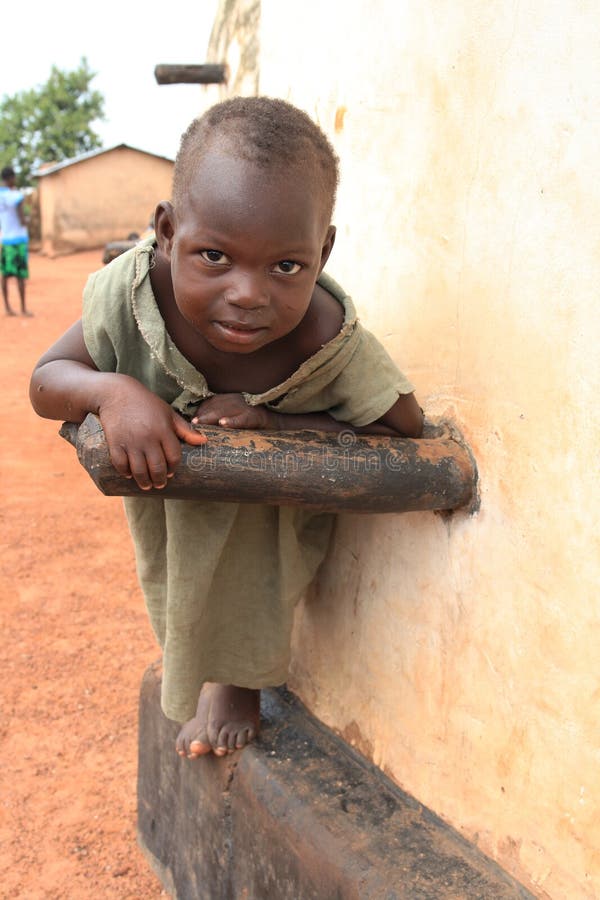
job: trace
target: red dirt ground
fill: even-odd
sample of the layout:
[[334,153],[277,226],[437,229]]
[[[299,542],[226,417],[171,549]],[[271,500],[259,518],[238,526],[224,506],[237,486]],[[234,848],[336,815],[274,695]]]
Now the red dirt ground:
[[[145,613],[135,574],[133,552],[119,498],[104,498],[78,462],[73,448],[57,435],[60,423],[39,419],[30,408],[27,391],[31,371],[40,354],[80,315],[81,293],[88,273],[102,266],[100,250],[52,260],[32,254],[27,299],[33,318],[0,316],[0,360],[3,394],[0,410],[1,448],[0,466],[2,511],[0,574],[2,644],[0,650],[0,898],[99,900],[148,900],[166,896],[136,843],[137,704],[139,684],[145,668],[159,656]],[[13,309],[18,307],[15,283],[10,284]]]

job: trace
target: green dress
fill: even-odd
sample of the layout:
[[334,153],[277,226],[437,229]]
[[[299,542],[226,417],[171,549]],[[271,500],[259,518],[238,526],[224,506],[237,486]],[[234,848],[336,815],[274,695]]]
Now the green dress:
[[[194,715],[201,685],[207,680],[257,689],[283,683],[287,676],[294,605],[313,578],[326,552],[335,516],[293,507],[161,499],[160,495],[125,498],[125,509],[135,546],[138,575],[155,635],[163,650],[162,708],[167,717],[183,722]],[[204,377],[180,352],[168,335],[149,280],[155,244],[149,239],[88,278],[83,297],[83,327],[86,346],[98,369],[133,376],[188,418],[203,400],[213,395]],[[249,405],[266,404],[281,413],[309,413],[326,411],[339,420],[358,427],[372,422],[384,414],[400,396],[415,390],[374,336],[360,325],[351,300],[329,276],[323,274],[318,282],[342,304],[345,315],[341,332],[299,367],[289,378],[260,395],[243,393]]]

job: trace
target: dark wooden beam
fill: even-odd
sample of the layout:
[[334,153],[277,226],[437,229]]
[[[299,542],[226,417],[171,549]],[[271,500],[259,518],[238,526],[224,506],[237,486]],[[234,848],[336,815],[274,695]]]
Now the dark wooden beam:
[[[170,896],[186,900],[231,900],[235,898],[346,898],[412,900],[479,900],[535,900],[535,896],[415,798],[406,793],[311,713],[288,690],[271,688],[261,691],[261,737],[242,750],[220,758],[211,753],[192,761],[179,759],[173,748],[180,725],[166,718],[160,708],[161,674],[157,664],[144,674],[139,704],[137,836],[140,846]],[[377,657],[379,647],[372,646],[372,656]]]
[[160,64],[155,67],[154,74],[158,84],[219,84],[226,83],[228,74],[228,67],[224,64],[201,64],[197,65],[189,64],[178,65],[174,64]]
[[394,513],[418,510],[451,510],[476,506],[476,467],[468,447],[445,427],[437,429],[435,436],[413,439],[358,435],[349,430],[339,434],[308,431],[265,432],[204,427],[209,443],[201,446],[182,445],[182,460],[174,476],[163,490],[142,491],[133,480],[121,477],[112,466],[100,420],[90,413],[80,426],[64,422],[60,434],[76,447],[79,460],[102,493],[112,496],[161,496],[166,498],[289,505],[321,510],[367,513]]

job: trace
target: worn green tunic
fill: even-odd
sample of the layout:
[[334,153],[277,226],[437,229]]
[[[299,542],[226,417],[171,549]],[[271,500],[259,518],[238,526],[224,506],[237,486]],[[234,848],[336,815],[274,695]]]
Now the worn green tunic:
[[[163,651],[162,708],[168,717],[182,722],[193,715],[204,680],[255,688],[281,684],[287,676],[294,605],[313,577],[326,552],[334,515],[268,505],[171,500],[152,495],[125,499],[126,513],[135,544],[138,574],[153,628]],[[83,296],[83,327],[86,346],[98,369],[132,375],[184,415],[190,417],[203,399],[214,395],[204,377],[179,351],[167,332],[152,289],[149,273],[153,257],[152,240],[143,243],[89,277]],[[359,427],[380,418],[401,395],[415,390],[376,339],[358,323],[352,301],[331,278],[323,274],[318,281],[344,306],[344,322],[340,333],[297,369],[289,378],[260,395],[244,393],[247,403],[272,405],[280,413],[328,412],[337,419]]]

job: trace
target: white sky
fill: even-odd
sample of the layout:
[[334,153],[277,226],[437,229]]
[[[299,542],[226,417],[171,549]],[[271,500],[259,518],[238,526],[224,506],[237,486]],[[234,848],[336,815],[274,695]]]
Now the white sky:
[[206,108],[205,88],[199,85],[157,85],[154,75],[155,65],[166,63],[206,63],[206,49],[219,0],[149,0],[133,3],[127,1],[90,4],[76,0],[53,0],[49,3],[25,4],[26,13],[20,17],[17,7],[13,7],[16,18],[4,36],[0,53],[0,97],[40,86],[47,81],[52,65],[68,72],[78,68],[82,56],[87,57],[90,70],[97,73],[90,86],[104,96],[106,121],[92,124],[106,148],[124,142],[140,149],[171,158],[175,158],[181,134],[192,119]]

